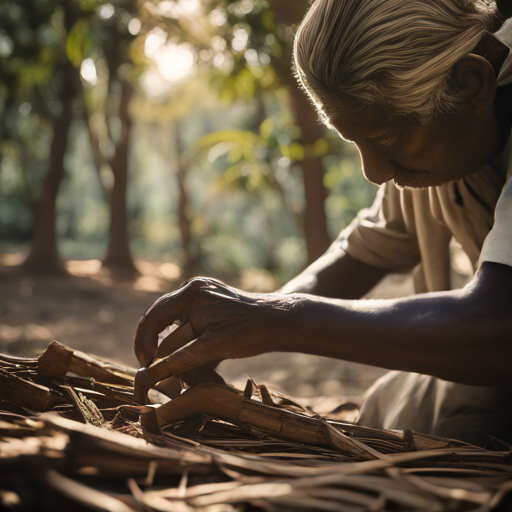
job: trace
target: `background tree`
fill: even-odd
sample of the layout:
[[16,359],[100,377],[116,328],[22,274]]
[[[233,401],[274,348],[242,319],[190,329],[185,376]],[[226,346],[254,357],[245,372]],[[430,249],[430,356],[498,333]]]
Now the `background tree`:
[[[83,52],[83,48],[78,47],[74,58],[85,66],[94,86],[97,80],[96,63],[103,64],[106,76],[106,87],[100,97],[92,98],[93,94],[85,95],[89,99],[85,117],[89,133],[96,165],[100,175],[110,173],[113,178],[106,186],[104,177],[102,182],[104,195],[110,206],[110,218],[109,241],[106,254],[102,265],[110,270],[136,273],[130,246],[128,227],[127,194],[130,139],[132,128],[132,122],[129,110],[134,89],[131,81],[137,78],[133,70],[132,54],[130,46],[140,29],[140,22],[136,16],[138,8],[135,0],[125,0],[114,4],[108,3],[98,6],[98,16],[90,20],[87,26],[76,26],[75,40],[90,40],[88,53]],[[100,127],[94,125],[91,119],[93,115],[100,121]],[[117,124],[117,130],[112,128]]]
[[[325,129],[318,120],[318,115],[303,91],[299,90],[292,68],[292,49],[295,27],[302,19],[309,5],[307,0],[284,4],[279,2],[224,0],[205,0],[203,4],[210,23],[209,30],[199,33],[196,26],[188,23],[186,18],[168,16],[167,30],[195,43],[198,53],[210,50],[211,60],[221,70],[227,70],[222,81],[222,72],[215,82],[225,91],[231,89],[233,96],[262,98],[262,91],[275,93],[278,88],[286,88],[287,100],[295,125],[300,129],[294,142],[302,146],[301,151],[295,153],[290,165],[298,165],[302,172],[305,201],[302,220],[308,257],[310,262],[321,255],[330,244],[325,207],[327,192],[323,182],[324,174],[322,159],[325,154]],[[257,130],[264,118],[255,126]],[[219,37],[225,44],[220,44]]]
[[[357,154],[322,127],[303,93],[298,90],[291,69],[291,46],[294,20],[299,21],[307,4],[280,13],[280,6],[258,0],[150,0],[140,3],[130,0],[81,0],[75,3],[75,22],[64,25],[64,0],[37,4],[48,20],[35,23],[29,15],[15,15],[32,4],[5,3],[13,8],[10,31],[27,30],[14,49],[13,39],[0,26],[0,51],[9,56],[2,63],[2,107],[3,162],[0,174],[0,229],[5,243],[29,242],[32,201],[39,196],[50,161],[51,140],[63,142],[65,137],[54,138],[52,119],[59,118],[65,96],[60,97],[63,62],[69,62],[80,88],[66,87],[67,94],[72,92],[71,113],[66,148],[61,154],[62,194],[52,193],[54,242],[46,235],[35,240],[34,247],[43,247],[47,255],[30,258],[33,262],[58,261],[57,239],[62,256],[73,259],[103,257],[105,267],[134,274],[134,257],[177,263],[187,275],[205,273],[233,281],[255,271],[280,284],[323,251],[331,239],[375,193],[359,174]],[[30,39],[34,56],[19,56]]]
[[[322,158],[325,154],[325,128],[320,123],[316,112],[304,92],[300,91],[293,73],[292,60],[293,39],[296,26],[302,19],[309,6],[308,0],[285,3],[276,1],[266,2],[238,2],[234,1],[218,3],[219,7],[223,5],[226,11],[226,23],[230,28],[224,36],[229,39],[232,47],[236,50],[237,38],[241,39],[240,30],[246,30],[248,35],[246,48],[234,53],[239,55],[237,73],[253,68],[255,63],[271,65],[279,80],[270,84],[273,90],[277,86],[286,88],[288,101],[294,123],[300,130],[296,142],[302,146],[302,150],[297,153],[292,161],[301,167],[304,186],[305,203],[303,213],[303,226],[309,263],[322,255],[330,244],[325,207],[327,192],[323,182],[324,174]],[[266,87],[266,79],[259,82],[260,86]]]
[[[73,102],[78,90],[78,73],[62,50],[65,45],[66,37],[78,17],[77,5],[70,0],[59,2],[49,2],[42,6],[30,0],[22,3],[6,1],[2,6],[4,13],[3,21],[4,41],[11,40],[13,52],[2,73],[6,94],[6,107],[12,106],[16,101],[13,96],[25,97],[27,105],[37,105],[40,116],[50,123],[53,133],[49,156],[48,171],[45,177],[35,211],[31,249],[25,263],[26,268],[32,271],[47,273],[63,273],[64,269],[58,253],[56,230],[56,202],[59,189],[64,173],[64,157],[67,149],[68,135],[72,119]],[[47,35],[46,40],[38,35],[45,32]]]

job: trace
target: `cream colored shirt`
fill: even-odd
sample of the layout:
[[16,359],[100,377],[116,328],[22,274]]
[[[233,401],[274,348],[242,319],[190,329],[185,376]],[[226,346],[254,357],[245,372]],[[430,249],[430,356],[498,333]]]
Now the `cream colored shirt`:
[[480,258],[480,262],[488,261],[512,266],[512,167],[512,159],[509,158],[507,173],[507,182],[501,194],[496,206],[494,226],[484,242]]
[[342,248],[354,258],[374,266],[400,272],[412,271],[417,293],[450,290],[450,267],[449,246],[452,236],[459,242],[476,270],[483,245],[493,225],[496,205],[506,179],[499,175],[499,163],[494,169],[489,166],[462,179],[439,186],[420,189],[398,189],[390,182],[382,185],[371,208],[361,211],[353,223],[342,233]]

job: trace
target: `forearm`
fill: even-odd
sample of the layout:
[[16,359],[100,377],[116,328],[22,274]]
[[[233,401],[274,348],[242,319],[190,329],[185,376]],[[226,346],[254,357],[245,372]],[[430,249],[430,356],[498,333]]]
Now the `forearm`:
[[359,299],[379,282],[388,272],[388,270],[371,266],[356,260],[340,249],[325,254],[313,263],[299,275],[282,287],[279,292],[286,293],[306,293],[326,297],[346,299]]
[[[484,275],[471,286],[463,290],[431,294],[426,294],[404,299],[375,301],[349,301],[307,296],[297,296],[297,309],[302,310],[297,316],[299,323],[294,340],[290,339],[282,349],[320,355],[392,369],[423,373],[466,384],[494,386],[512,386],[512,374],[509,369],[512,358],[512,329],[510,292],[495,275],[491,284],[487,282]],[[509,276],[512,269],[500,265]]]

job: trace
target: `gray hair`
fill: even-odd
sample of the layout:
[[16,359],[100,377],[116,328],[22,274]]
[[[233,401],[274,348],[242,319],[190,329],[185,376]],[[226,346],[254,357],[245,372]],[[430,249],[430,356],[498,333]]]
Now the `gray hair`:
[[459,60],[473,50],[486,31],[496,30],[500,19],[494,3],[486,0],[315,0],[299,29],[295,38],[294,59],[298,79],[328,124],[330,114],[340,107],[347,109],[356,109],[367,104],[381,105],[393,116],[415,114],[423,121],[452,110],[459,102],[458,92],[452,81],[452,69]]

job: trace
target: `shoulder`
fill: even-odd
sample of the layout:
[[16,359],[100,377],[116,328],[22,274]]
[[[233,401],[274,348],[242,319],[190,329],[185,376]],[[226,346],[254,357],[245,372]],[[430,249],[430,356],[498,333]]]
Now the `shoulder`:
[[499,198],[496,206],[494,226],[484,242],[480,259],[480,263],[487,262],[492,262],[512,266],[512,178],[509,178]]

